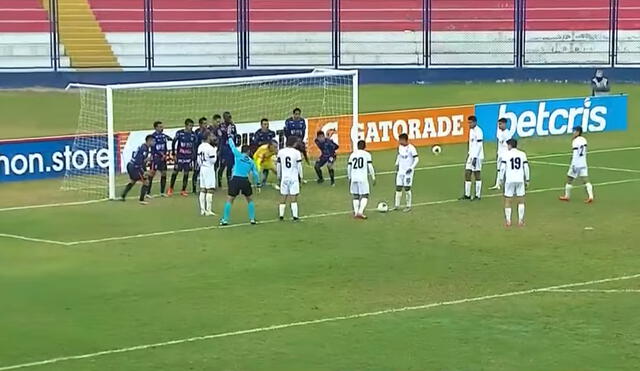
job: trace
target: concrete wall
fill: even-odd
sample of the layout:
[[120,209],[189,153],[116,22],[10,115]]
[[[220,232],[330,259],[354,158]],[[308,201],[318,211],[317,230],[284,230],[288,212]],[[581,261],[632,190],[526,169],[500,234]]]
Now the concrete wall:
[[[433,31],[429,37],[430,65],[508,65],[514,63],[514,33],[509,31]],[[238,66],[237,34],[233,32],[196,32],[186,33],[173,32],[169,33],[154,33],[154,67],[227,66]],[[249,42],[250,66],[328,66],[332,64],[332,34],[328,32],[251,32]],[[525,63],[533,65],[544,64],[571,64],[592,65],[609,63],[609,31],[530,31],[525,34]],[[341,52],[340,58],[342,65],[424,65],[424,36],[422,32],[404,31],[400,32],[346,32],[341,35],[340,44]],[[49,33],[0,33],[0,68],[47,67],[51,66]],[[122,32],[105,34],[122,67],[145,67],[144,33]],[[640,33],[633,31],[618,31],[618,63],[640,65]],[[61,67],[69,67],[68,58],[62,58]]]

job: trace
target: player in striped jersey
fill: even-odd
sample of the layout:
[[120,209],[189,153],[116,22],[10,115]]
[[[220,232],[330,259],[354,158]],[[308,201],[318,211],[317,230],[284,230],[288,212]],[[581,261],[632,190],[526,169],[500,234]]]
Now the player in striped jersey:
[[512,210],[511,205],[514,197],[518,205],[518,226],[524,226],[525,204],[524,198],[526,189],[530,181],[530,169],[526,154],[524,152],[517,149],[517,140],[510,138],[507,142],[508,150],[503,156],[499,165],[500,173],[500,179],[504,186],[505,208],[504,207],[505,217],[505,226],[511,227]]

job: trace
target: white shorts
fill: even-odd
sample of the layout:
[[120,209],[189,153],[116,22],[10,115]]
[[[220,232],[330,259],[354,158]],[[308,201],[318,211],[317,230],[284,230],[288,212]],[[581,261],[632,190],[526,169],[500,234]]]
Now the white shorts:
[[350,190],[351,194],[356,195],[365,195],[370,193],[369,181],[352,181],[350,184]]
[[408,174],[406,174],[406,170],[401,169],[397,172],[396,181],[396,186],[399,187],[411,187],[412,185],[415,170]]
[[587,177],[588,175],[588,168],[586,167],[578,167],[570,166],[567,175],[568,176],[572,178],[583,177]]
[[479,158],[476,161],[476,166],[474,167],[472,163],[472,158],[470,157],[468,157],[465,166],[465,170],[474,171],[474,172],[479,171],[481,171],[482,167],[482,164],[483,160]]
[[525,183],[523,182],[507,182],[504,186],[504,196],[507,197],[524,197],[525,195]]
[[211,167],[202,167],[200,171],[199,178],[199,184],[201,189],[212,189],[216,188],[217,178],[215,168]]
[[298,195],[300,192],[300,183],[298,179],[282,179],[281,182],[280,187],[280,191],[281,195],[285,196],[292,195]]

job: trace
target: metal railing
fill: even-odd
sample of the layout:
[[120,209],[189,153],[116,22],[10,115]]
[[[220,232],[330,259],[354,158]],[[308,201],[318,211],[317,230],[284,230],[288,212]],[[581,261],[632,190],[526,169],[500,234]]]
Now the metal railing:
[[49,42],[43,37],[33,41],[33,49],[23,50],[26,34],[14,33],[0,41],[0,70],[38,69],[43,70],[76,70],[114,67],[102,61],[96,39],[81,38],[83,30],[90,30],[98,24],[120,68],[134,70],[191,69],[239,69],[311,66],[348,67],[405,67],[422,68],[489,67],[640,66],[640,8],[635,0],[474,0],[471,8],[461,7],[463,0],[414,0],[378,2],[378,8],[363,0],[311,0],[290,10],[291,2],[252,0],[216,0],[216,8],[179,9],[180,2],[165,0],[132,0],[128,9],[91,9],[96,20],[86,20],[79,10],[61,9],[59,0],[49,0]]

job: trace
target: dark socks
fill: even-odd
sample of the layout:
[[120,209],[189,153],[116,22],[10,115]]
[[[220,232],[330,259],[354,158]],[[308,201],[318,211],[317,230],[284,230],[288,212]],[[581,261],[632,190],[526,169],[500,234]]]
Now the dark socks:
[[182,185],[182,191],[185,191],[187,187],[189,178],[189,174],[188,172],[184,172],[183,174]]
[[196,184],[198,179],[199,171],[200,170],[195,170],[192,177],[192,192],[195,193],[196,191]]
[[318,180],[323,180],[323,176],[321,168],[318,166],[314,166],[314,168],[318,178]]
[[141,188],[140,197],[139,196],[139,201],[144,201],[149,187],[148,186],[143,184]]
[[162,175],[160,181],[160,193],[164,194],[165,192],[167,178],[166,175]]
[[335,173],[334,169],[328,169],[329,174],[330,178],[332,184],[335,183]]
[[170,189],[172,189],[174,188],[178,173],[177,172],[173,172],[171,176],[170,187]]
[[125,188],[122,194],[122,198],[124,199],[128,193],[132,188],[135,185],[132,183],[128,183],[125,187]]
[[151,192],[152,185],[153,181],[153,178],[150,178],[149,180],[149,184],[147,188],[147,194],[150,194]]

